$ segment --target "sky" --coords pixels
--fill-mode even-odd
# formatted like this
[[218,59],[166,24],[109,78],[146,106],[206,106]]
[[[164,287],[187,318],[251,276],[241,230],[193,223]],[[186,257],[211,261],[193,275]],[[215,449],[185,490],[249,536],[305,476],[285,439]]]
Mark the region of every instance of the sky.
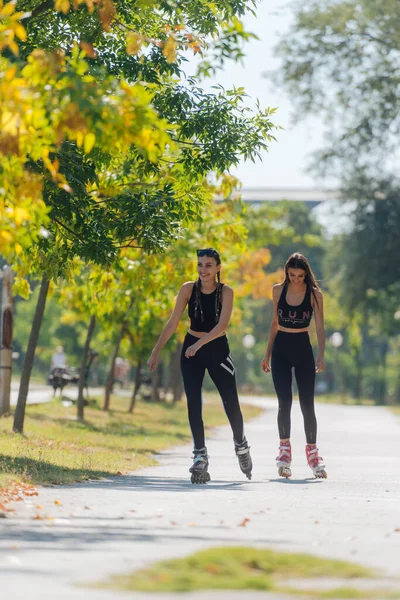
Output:
[[277,89],[263,73],[279,68],[279,60],[274,57],[273,49],[279,39],[287,33],[292,19],[287,0],[264,0],[258,5],[257,16],[247,16],[244,20],[246,30],[256,34],[259,39],[247,42],[244,48],[245,56],[242,64],[230,62],[219,72],[214,80],[207,80],[210,86],[217,83],[228,89],[233,86],[244,87],[249,97],[249,104],[253,107],[255,99],[259,99],[261,107],[277,107],[278,109],[272,119],[274,123],[285,128],[281,131],[276,131],[277,142],[271,142],[269,152],[263,153],[263,161],[254,164],[250,161],[242,164],[237,170],[231,172],[242,181],[243,187],[330,187],[306,172],[311,153],[323,145],[323,122],[316,118],[309,118],[299,124],[293,125],[292,118],[295,112],[295,103],[282,89]]

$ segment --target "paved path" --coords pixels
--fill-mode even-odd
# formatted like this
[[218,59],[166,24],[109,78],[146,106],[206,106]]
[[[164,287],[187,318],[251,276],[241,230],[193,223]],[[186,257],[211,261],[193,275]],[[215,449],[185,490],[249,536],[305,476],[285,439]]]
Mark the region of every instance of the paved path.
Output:
[[[345,559],[381,569],[386,577],[400,577],[400,519],[400,420],[386,408],[331,405],[319,405],[318,410],[321,451],[326,461],[329,479],[325,481],[311,479],[304,457],[304,441],[298,402],[293,406],[293,479],[288,481],[277,478],[273,460],[276,453],[276,424],[275,403],[267,399],[259,401],[269,409],[262,416],[247,425],[247,436],[251,444],[255,466],[253,479],[250,483],[239,472],[228,429],[222,426],[208,437],[212,482],[205,487],[192,486],[187,479],[191,450],[187,445],[160,455],[160,464],[129,476],[65,487],[42,489],[39,497],[30,502],[14,516],[0,521],[0,589],[8,588],[7,599],[62,600],[98,600],[176,598],[172,595],[128,594],[84,589],[76,584],[99,580],[111,574],[124,573],[163,558],[179,556],[214,545],[235,544],[258,546],[290,551],[308,551],[322,556]],[[177,597],[198,600],[210,599],[209,591]],[[220,600],[239,598],[239,594],[220,592],[211,595]],[[276,596],[245,593],[246,599]],[[53,520],[33,520],[38,513]],[[239,526],[247,518],[246,526]]]
[[[31,383],[29,389],[27,401],[28,404],[40,404],[52,401],[54,397],[52,387],[48,385],[35,383]],[[78,389],[77,385],[69,385],[64,388],[63,397],[66,400],[76,401],[78,396]],[[15,406],[17,403],[19,387],[19,382],[16,381],[11,384],[11,396],[10,400],[11,406]],[[89,387],[89,397],[100,396],[104,396],[104,387],[99,387],[95,388]],[[131,389],[121,389],[115,385],[114,394],[130,397],[132,393]],[[59,389],[57,392],[57,400],[59,397]]]

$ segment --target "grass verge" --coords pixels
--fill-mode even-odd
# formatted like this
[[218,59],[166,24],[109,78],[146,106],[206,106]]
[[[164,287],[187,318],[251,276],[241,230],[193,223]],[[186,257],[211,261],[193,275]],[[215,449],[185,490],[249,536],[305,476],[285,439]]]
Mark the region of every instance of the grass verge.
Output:
[[[65,484],[114,475],[121,475],[142,467],[155,464],[154,453],[172,446],[192,441],[187,420],[186,404],[182,402],[175,405],[138,402],[133,415],[126,412],[130,398],[113,397],[111,404],[112,410],[105,412],[97,405],[85,407],[85,422],[76,421],[76,407],[64,407],[57,401],[46,404],[27,407],[24,430],[24,435],[12,434],[12,416],[0,418],[0,495],[9,480],[16,480],[31,484]],[[214,399],[204,404],[204,419],[208,429],[215,426],[226,424],[227,420],[221,402]],[[254,418],[263,411],[255,406],[243,405],[244,419]]]
[[[334,589],[301,589],[290,587],[290,580],[297,579],[328,578],[349,580],[359,578],[374,578],[373,571],[352,563],[321,558],[305,554],[292,554],[266,549],[258,549],[246,547],[215,547],[181,559],[162,561],[147,569],[141,570],[125,576],[115,576],[106,582],[97,585],[102,588],[151,592],[181,592],[199,590],[232,590],[259,590],[281,592],[320,598],[360,598],[377,597],[369,595],[369,590],[363,591],[348,586]],[[287,580],[287,588],[281,584]]]

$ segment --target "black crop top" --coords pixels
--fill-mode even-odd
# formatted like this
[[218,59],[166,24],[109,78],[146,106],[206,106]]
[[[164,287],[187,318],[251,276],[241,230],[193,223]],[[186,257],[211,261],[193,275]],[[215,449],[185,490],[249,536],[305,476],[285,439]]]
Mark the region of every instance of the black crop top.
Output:
[[[216,299],[217,289],[213,292],[209,294],[200,293],[201,297],[201,304],[203,316],[203,321],[201,317],[201,312],[199,309],[197,315],[195,309],[196,284],[194,284],[191,296],[188,305],[188,313],[190,320],[190,328],[192,331],[203,332],[209,332],[215,327],[218,321],[216,319]],[[219,315],[221,312],[221,308],[222,304],[220,302],[219,311]]]
[[310,324],[313,313],[313,309],[311,301],[311,289],[309,285],[308,286],[302,303],[297,306],[292,306],[288,304],[286,300],[287,286],[285,282],[278,304],[278,322],[280,326],[291,329],[300,329],[308,327]]

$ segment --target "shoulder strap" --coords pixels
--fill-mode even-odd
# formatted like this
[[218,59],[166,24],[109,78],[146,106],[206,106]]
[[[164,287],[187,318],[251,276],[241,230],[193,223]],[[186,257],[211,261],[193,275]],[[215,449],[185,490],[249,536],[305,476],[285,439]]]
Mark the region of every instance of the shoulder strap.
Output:
[[278,305],[282,298],[282,300],[286,300],[285,295],[287,288],[287,283],[285,280],[285,282],[282,289],[278,300]]

